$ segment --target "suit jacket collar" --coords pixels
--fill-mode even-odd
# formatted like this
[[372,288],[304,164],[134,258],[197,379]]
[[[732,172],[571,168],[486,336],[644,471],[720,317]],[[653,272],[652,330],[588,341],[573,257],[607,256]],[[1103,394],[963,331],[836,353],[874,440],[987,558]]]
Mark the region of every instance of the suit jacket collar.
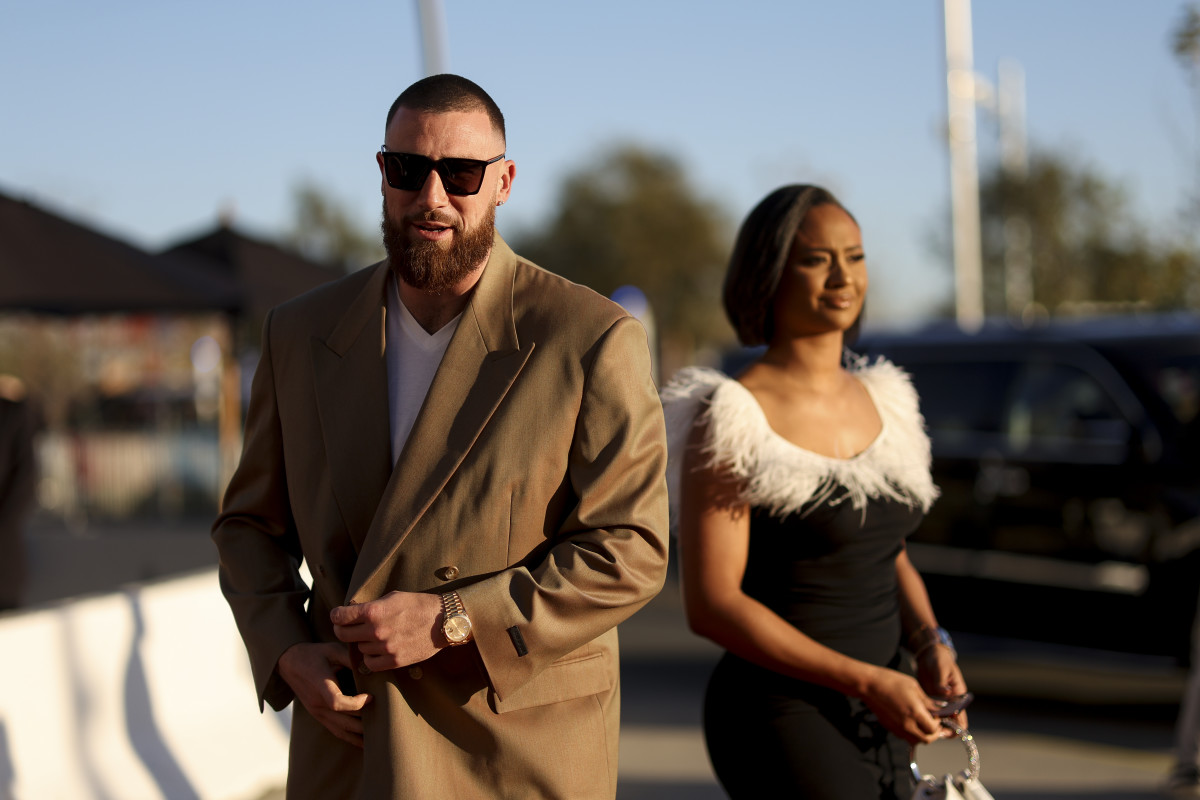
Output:
[[360,549],[391,472],[390,434],[385,348],[385,293],[389,271],[386,261],[373,266],[365,283],[330,334],[324,339],[314,336],[310,344],[310,349],[323,444],[332,490],[354,550]]
[[[517,257],[497,234],[489,260],[443,358],[424,403],[378,503],[361,545],[347,599],[358,602],[373,599],[384,591],[397,550],[462,463],[528,358],[533,346],[522,349],[517,334],[513,303]],[[369,435],[379,437],[378,446],[388,448],[386,368],[381,365],[384,427],[382,436],[372,423]],[[362,442],[361,433],[352,440]],[[384,302],[380,292],[376,302]]]
[[501,354],[521,349],[516,327],[513,303],[513,295],[517,261],[517,256],[497,233],[488,264],[475,288],[473,296],[464,316],[473,320],[485,348],[491,353]]

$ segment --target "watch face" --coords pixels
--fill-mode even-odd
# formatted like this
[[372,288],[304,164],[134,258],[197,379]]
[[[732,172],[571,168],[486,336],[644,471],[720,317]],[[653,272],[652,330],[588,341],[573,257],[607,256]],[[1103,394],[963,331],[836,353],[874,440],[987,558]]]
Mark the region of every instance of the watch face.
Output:
[[471,622],[466,616],[457,614],[446,618],[443,627],[444,633],[448,641],[455,644],[464,642],[469,638],[471,631]]

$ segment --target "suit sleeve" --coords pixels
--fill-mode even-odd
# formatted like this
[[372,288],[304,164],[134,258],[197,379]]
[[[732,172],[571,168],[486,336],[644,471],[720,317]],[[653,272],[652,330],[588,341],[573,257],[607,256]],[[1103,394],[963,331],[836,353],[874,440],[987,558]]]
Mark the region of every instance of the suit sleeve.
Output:
[[0,397],[0,453],[3,457],[0,461],[0,535],[21,536],[21,524],[32,509],[36,496],[37,464],[33,446],[33,427],[31,413],[26,401],[11,401]]
[[[651,373],[649,351],[643,327],[631,317],[623,317],[607,330],[592,350],[569,456],[569,477],[576,501],[560,524],[557,542],[539,563],[513,568],[458,590],[473,621],[477,646],[494,691],[503,700],[555,661],[624,621],[660,591],[666,577],[668,529],[665,475],[666,449],[663,414]],[[513,640],[520,640],[527,652],[519,654]]]
[[219,552],[219,580],[249,654],[261,708],[265,701],[278,711],[294,699],[290,688],[275,672],[279,656],[295,643],[314,641],[304,607],[309,591],[298,571],[302,556],[288,498],[281,431],[270,340],[271,314],[264,324],[262,355],[253,379],[242,457],[226,491],[222,511],[214,524],[212,536]]

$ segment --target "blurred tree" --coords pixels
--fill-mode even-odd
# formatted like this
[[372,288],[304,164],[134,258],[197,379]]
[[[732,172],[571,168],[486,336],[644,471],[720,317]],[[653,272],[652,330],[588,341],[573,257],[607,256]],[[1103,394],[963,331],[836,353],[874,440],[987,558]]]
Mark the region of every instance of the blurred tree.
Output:
[[523,232],[513,237],[514,250],[538,264],[608,296],[621,285],[634,284],[646,294],[653,311],[662,349],[663,375],[694,357],[696,349],[730,343],[734,336],[720,309],[720,289],[731,242],[729,221],[721,209],[699,197],[679,163],[671,157],[628,144],[613,148],[595,163],[568,176],[560,189],[557,215],[541,230]]
[[304,256],[318,262],[340,266],[348,272],[358,269],[382,259],[385,255],[378,231],[363,228],[344,204],[323,189],[306,180],[296,185],[293,191],[294,221],[292,228],[286,233],[286,240]]
[[1188,76],[1189,81],[1197,91],[1200,91],[1200,6],[1191,2],[1185,7],[1178,23],[1171,33],[1172,52],[1180,62]]
[[66,426],[71,406],[94,393],[86,357],[87,343],[80,334],[83,325],[76,321],[26,313],[0,313],[0,373],[19,377],[39,405],[39,412],[48,428],[61,429]]
[[1171,33],[1171,49],[1184,71],[1192,93],[1193,110],[1196,116],[1193,149],[1194,184],[1186,205],[1185,217],[1193,234],[1200,225],[1200,6],[1192,2],[1185,7],[1178,23]]
[[1014,218],[1025,221],[1032,269],[1033,300],[1054,315],[1068,311],[1074,305],[1098,304],[1113,307],[1168,309],[1200,306],[1196,288],[1200,274],[1200,260],[1194,250],[1155,236],[1131,214],[1125,192],[1094,169],[1076,162],[1070,156],[1042,151],[1031,155],[1027,176],[1015,176],[996,165],[981,176],[980,196],[983,231],[985,308],[989,315],[1006,313],[1004,271],[1006,228]]

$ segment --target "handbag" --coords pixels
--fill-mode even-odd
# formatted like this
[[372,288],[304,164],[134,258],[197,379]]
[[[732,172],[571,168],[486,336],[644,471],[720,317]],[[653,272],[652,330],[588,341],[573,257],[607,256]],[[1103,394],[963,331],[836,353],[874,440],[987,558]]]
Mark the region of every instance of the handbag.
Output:
[[922,774],[916,760],[915,747],[910,751],[910,766],[917,784],[911,800],[995,800],[979,779],[979,759],[978,748],[969,730],[955,727],[954,730],[962,742],[967,752],[968,768],[959,773],[939,776]]

